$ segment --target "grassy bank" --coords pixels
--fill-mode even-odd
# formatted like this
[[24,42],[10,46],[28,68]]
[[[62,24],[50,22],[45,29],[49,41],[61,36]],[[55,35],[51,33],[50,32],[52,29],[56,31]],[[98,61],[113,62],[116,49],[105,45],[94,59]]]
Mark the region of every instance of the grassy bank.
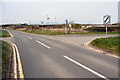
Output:
[[0,37],[10,37],[10,35],[7,31],[3,30],[1,31],[0,32]]
[[[105,32],[84,32],[80,33],[69,33],[67,34],[72,34],[85,35],[94,35],[101,34],[105,34],[107,33]],[[120,34],[120,32],[108,32],[107,34],[112,34],[116,35]]]
[[119,42],[120,44],[120,37],[110,37],[108,38],[104,38],[98,39],[97,37],[97,39],[92,41],[91,44],[92,45],[96,47],[100,48],[106,51],[110,51],[115,52],[115,54],[119,55],[118,54],[120,55],[120,50],[118,48],[120,47]]
[[0,53],[1,53],[0,57],[2,61],[1,64],[2,62],[2,69],[1,67],[2,71],[2,78],[8,77],[11,63],[11,59],[12,53],[11,55],[12,51],[12,47],[6,42],[0,40]]
[[[43,35],[93,35],[97,34],[95,35],[100,34],[106,34],[106,32],[88,32],[74,33],[69,33],[65,34],[64,31],[55,31],[47,30],[43,30],[43,34],[42,31],[42,29],[38,30],[33,30],[29,31],[25,30],[20,30],[18,31],[23,31],[24,32],[36,34]],[[120,34],[120,32],[108,32],[108,34],[117,34],[115,35]]]
[[43,34],[42,31],[42,29],[38,30],[34,30],[30,31],[25,30],[22,32],[26,32],[35,34],[46,35],[64,35],[66,34],[62,31],[53,31],[47,30],[43,30]]

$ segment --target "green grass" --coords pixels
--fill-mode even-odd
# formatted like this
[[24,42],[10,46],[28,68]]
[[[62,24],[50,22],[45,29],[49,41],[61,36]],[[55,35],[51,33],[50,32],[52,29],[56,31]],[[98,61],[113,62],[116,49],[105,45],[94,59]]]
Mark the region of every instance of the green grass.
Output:
[[43,30],[43,34],[42,31],[42,29],[38,30],[34,30],[30,31],[22,31],[25,32],[37,34],[44,35],[65,35],[65,33],[61,31],[53,31],[47,30]]
[[5,42],[0,40],[0,64],[1,62],[0,69],[0,76],[3,76],[1,75],[2,73],[1,72],[5,70],[7,65],[8,68],[9,64],[9,60],[10,50],[10,45],[9,44]]
[[[105,34],[107,33],[105,32],[84,32],[80,33],[67,33],[70,34],[76,34],[80,35],[78,34],[83,35],[93,35],[97,34],[95,35],[100,34]],[[107,34],[116,34],[116,35],[120,34],[120,32],[108,32]]]
[[108,38],[99,38],[101,39],[98,38],[92,41],[91,44],[92,45],[96,47],[100,48],[104,50],[107,50],[119,53],[120,55],[120,50],[118,49],[120,46],[119,42],[120,44],[120,37],[110,37]]
[[10,37],[10,35],[7,31],[3,30],[1,31],[0,32],[0,37]]
[[2,41],[1,43],[0,41],[0,45],[2,45],[2,60],[3,66],[5,64],[9,64],[8,58],[9,56],[10,49],[10,45],[6,42]]
[[[24,30],[25,31],[21,30],[21,31],[29,33],[37,34],[44,35],[89,35],[102,34],[106,34],[106,32],[89,32],[75,33],[69,33],[65,34],[64,31],[55,31],[47,30],[43,30],[43,34],[42,31],[42,29],[38,30],[34,30],[30,31]],[[120,33],[120,32],[108,32],[108,34],[116,34],[116,35]]]

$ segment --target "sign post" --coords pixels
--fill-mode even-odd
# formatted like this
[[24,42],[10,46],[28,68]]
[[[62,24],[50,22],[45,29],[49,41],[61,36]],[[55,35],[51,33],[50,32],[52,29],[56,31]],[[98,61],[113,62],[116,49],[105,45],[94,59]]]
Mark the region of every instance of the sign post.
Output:
[[42,34],[43,32],[43,26],[44,22],[42,21],[41,20],[42,28]]
[[106,39],[107,37],[107,29],[108,25],[111,21],[111,16],[110,15],[106,15],[103,17],[103,21],[106,27]]
[[67,32],[68,20],[66,20],[65,32],[66,35],[67,33]]

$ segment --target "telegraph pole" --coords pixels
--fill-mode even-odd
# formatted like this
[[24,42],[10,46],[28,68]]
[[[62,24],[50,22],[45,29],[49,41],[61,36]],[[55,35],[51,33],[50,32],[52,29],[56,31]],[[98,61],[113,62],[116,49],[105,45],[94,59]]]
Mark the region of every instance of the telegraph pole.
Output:
[[42,21],[41,20],[42,28],[42,34],[43,32],[43,26],[44,22]]
[[55,17],[55,27],[57,27],[57,19]]
[[47,20],[48,30],[49,28],[49,21],[50,17],[49,19],[48,14],[47,15]]
[[55,23],[57,26],[57,19],[55,17]]

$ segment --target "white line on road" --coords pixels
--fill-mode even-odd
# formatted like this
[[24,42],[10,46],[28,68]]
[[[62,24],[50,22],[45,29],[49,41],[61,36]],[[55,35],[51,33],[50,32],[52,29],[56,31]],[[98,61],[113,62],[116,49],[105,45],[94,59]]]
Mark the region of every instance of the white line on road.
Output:
[[24,78],[22,66],[19,53],[17,46],[14,44],[13,44],[15,47],[17,56],[18,62],[18,66],[19,78]]
[[32,39],[31,37],[27,36],[27,38]]
[[11,37],[15,37],[12,35],[13,34],[8,31]]
[[78,65],[87,70],[100,77],[101,78],[108,80],[110,80],[108,78],[93,70],[78,62],[64,55],[63,56],[63,57],[72,62]]
[[49,49],[50,49],[52,48],[48,46],[41,42],[37,40],[35,41]]

